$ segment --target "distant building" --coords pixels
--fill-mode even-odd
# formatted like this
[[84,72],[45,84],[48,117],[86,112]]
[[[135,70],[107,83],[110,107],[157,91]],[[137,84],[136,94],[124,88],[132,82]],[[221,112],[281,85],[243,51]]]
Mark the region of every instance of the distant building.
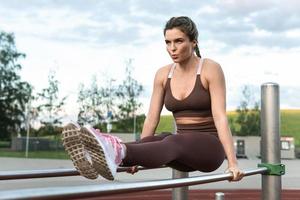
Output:
[[283,136],[281,138],[281,157],[283,158],[287,158],[294,159],[296,157],[295,154],[295,142],[293,137]]
[[[237,157],[242,158],[257,158],[261,156],[261,152],[260,154],[261,149],[260,147],[261,137],[257,136],[233,136],[235,149],[236,151]],[[294,138],[292,137],[282,136],[280,146],[281,144],[281,158],[286,159],[295,159],[295,151]]]

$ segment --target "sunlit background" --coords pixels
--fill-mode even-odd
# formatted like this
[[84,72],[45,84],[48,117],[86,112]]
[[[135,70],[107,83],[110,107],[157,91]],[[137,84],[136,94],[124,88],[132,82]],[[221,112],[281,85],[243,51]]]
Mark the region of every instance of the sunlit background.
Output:
[[[24,1],[10,0],[0,0],[0,30],[14,33],[18,50],[26,54],[26,58],[21,60],[22,67],[21,76],[38,90],[47,86],[47,78],[50,70],[55,70],[59,83],[59,96],[69,96],[66,103],[65,120],[76,119],[78,108],[76,101],[79,83],[90,84],[92,80],[92,76],[96,74],[99,84],[106,84],[109,79],[116,79],[112,84],[118,84],[124,77],[126,60],[133,59],[134,70],[133,75],[144,87],[144,91],[140,99],[143,105],[139,113],[147,113],[154,75],[158,68],[172,62],[166,52],[162,30],[166,21],[171,17],[185,15],[191,17],[198,26],[200,51],[203,57],[211,58],[221,64],[225,74],[227,86],[227,110],[233,110],[238,106],[241,98],[241,91],[244,85],[249,85],[254,95],[258,100],[260,93],[260,85],[265,82],[273,81],[279,83],[281,88],[281,108],[300,108],[299,60],[300,46],[300,1],[294,0],[281,1],[277,0],[217,0],[213,1],[175,0],[160,0],[155,2],[146,0],[108,0],[98,1],[86,0],[68,1],[64,0],[48,1],[28,0]],[[162,114],[170,114],[164,109]]]

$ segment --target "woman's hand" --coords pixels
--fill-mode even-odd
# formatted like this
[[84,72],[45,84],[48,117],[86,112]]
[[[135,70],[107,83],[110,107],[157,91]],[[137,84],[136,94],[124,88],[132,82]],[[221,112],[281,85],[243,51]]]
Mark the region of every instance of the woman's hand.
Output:
[[135,166],[129,167],[126,172],[129,173],[133,174],[139,171],[138,168],[138,167],[136,164]]
[[225,172],[226,173],[230,172],[231,174],[232,172],[233,178],[229,181],[237,181],[241,180],[244,176],[243,170],[242,172],[238,167],[239,166],[231,166],[230,168],[229,166]]

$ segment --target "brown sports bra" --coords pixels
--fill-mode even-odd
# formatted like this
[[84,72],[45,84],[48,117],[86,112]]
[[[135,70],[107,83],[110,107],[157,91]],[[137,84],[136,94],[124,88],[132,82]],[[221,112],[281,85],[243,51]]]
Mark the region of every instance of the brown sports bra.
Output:
[[177,128],[177,132],[197,130],[197,131],[217,133],[217,131],[213,119],[211,109],[211,100],[209,90],[205,89],[202,84],[200,77],[201,68],[202,68],[203,59],[201,59],[197,69],[197,74],[195,83],[194,87],[192,91],[185,99],[179,100],[174,97],[172,93],[170,84],[174,71],[176,67],[176,63],[174,63],[170,70],[166,84],[165,89],[164,103],[166,108],[173,113],[176,122]]

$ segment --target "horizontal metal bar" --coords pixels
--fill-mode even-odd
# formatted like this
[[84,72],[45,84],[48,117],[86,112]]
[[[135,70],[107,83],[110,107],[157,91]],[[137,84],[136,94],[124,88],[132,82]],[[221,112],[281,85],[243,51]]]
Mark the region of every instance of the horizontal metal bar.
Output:
[[39,170],[21,171],[16,171],[0,172],[0,180],[9,180],[22,179],[41,178],[51,177],[70,176],[76,176],[80,174],[74,169],[47,169],[45,170]]
[[[115,182],[113,183],[83,186],[56,187],[48,188],[26,189],[5,191],[0,193],[0,200],[13,200],[36,199],[66,199],[73,198],[92,197],[108,195],[134,192],[150,190],[171,188],[192,185],[202,184],[221,181],[228,180],[232,178],[232,173],[223,173],[221,174],[204,175],[200,176],[187,178],[173,179],[154,180],[148,181],[144,181],[121,183]],[[262,174],[267,172],[267,168],[264,167],[255,169],[244,170],[245,176],[249,176],[257,174]]]
[[[46,169],[44,170],[36,170],[16,171],[8,171],[0,172],[0,180],[10,180],[23,179],[42,178],[56,177],[69,176],[75,176],[80,175],[78,171],[74,169]],[[128,170],[130,168],[128,167],[121,167],[116,171],[120,172],[124,172]],[[154,168],[148,168],[140,167],[137,169],[141,170],[156,169]]]

